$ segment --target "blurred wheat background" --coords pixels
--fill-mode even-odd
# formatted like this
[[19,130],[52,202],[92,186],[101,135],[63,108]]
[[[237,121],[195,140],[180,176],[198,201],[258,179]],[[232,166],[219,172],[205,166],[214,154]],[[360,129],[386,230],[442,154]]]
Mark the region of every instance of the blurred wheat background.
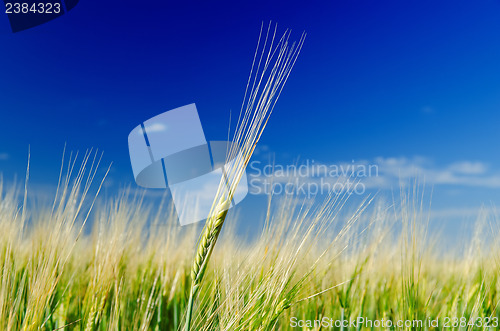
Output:
[[[215,248],[199,293],[192,325],[195,330],[283,330],[296,329],[319,330],[319,327],[292,328],[292,317],[302,320],[319,320],[325,316],[335,320],[355,318],[405,320],[452,317],[471,319],[498,317],[498,225],[494,218],[480,214],[472,240],[457,241],[457,245],[443,252],[438,244],[440,238],[426,233],[427,214],[421,186],[414,184],[402,190],[397,202],[385,204],[376,199],[367,200],[351,213],[341,212],[349,197],[332,195],[314,203],[294,197],[270,198],[262,233],[258,238],[245,238],[236,234],[237,217],[230,212],[218,244]],[[66,161],[53,205],[30,205],[29,189],[23,203],[22,190],[1,187],[0,212],[0,330],[180,330],[183,325],[190,287],[190,268],[201,226],[179,227],[174,210],[167,200],[159,206],[146,204],[140,191],[125,191],[119,196],[94,202],[102,180],[96,177],[99,159],[96,153],[87,153],[82,157],[71,156]],[[465,330],[489,329],[470,325],[446,329]]]

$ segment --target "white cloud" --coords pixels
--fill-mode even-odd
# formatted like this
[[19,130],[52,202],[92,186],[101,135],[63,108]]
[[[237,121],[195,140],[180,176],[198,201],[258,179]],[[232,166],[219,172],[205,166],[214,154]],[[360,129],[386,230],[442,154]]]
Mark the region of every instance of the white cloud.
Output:
[[436,166],[430,159],[418,157],[410,159],[402,157],[398,158],[386,158],[380,157],[375,160],[375,164],[379,165],[380,175],[389,179],[393,182],[400,179],[404,180],[417,177],[431,185],[455,185],[470,186],[490,188],[500,188],[500,171],[491,171],[486,163],[478,161],[464,161],[456,162],[443,166]]
[[9,159],[10,155],[7,153],[0,153],[0,162],[1,160],[5,160]]
[[449,166],[449,169],[457,173],[469,175],[479,175],[484,174],[486,173],[488,169],[487,165],[481,162],[477,162],[463,161],[465,162],[460,162],[454,163]]
[[151,125],[145,127],[146,133],[161,132],[165,131],[167,129],[165,125],[161,123],[155,123]]
[[258,168],[263,171],[251,171],[251,177],[266,177],[276,183],[287,183],[297,179],[301,182],[332,183],[344,181],[348,179],[361,181],[367,189],[388,189],[398,187],[408,181],[415,178],[427,185],[435,186],[440,185],[462,186],[486,188],[500,188],[500,169],[491,169],[486,163],[478,161],[459,161],[439,166],[428,158],[416,156],[411,158],[401,157],[378,157],[371,161],[367,160],[352,162],[341,162],[334,164],[325,164],[317,162],[310,162],[306,160],[300,164],[294,165],[283,165],[275,164],[273,172],[272,166],[264,162],[250,164],[250,170]]

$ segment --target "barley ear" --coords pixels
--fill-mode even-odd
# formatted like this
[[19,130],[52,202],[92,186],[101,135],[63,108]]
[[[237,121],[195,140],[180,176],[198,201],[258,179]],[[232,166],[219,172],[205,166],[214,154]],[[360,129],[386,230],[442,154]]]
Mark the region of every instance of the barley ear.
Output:
[[227,161],[232,160],[233,166],[231,166],[227,174],[227,183],[222,179],[208,218],[201,235],[191,272],[191,287],[186,315],[185,331],[190,330],[194,302],[197,296],[205,272],[212,253],[226,217],[231,201],[257,143],[268,121],[270,115],[295,62],[305,39],[304,33],[298,43],[289,44],[290,31],[286,31],[280,39],[276,41],[276,25],[273,30],[270,23],[265,34],[262,28],[261,30],[246,91],[233,141],[227,157]]

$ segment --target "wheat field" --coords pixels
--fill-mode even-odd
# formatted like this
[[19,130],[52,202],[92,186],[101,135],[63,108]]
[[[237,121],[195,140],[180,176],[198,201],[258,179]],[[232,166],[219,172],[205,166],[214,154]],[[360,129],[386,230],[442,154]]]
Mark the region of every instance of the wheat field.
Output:
[[[260,237],[243,238],[235,232],[239,219],[230,212],[207,269],[195,307],[191,328],[198,330],[397,330],[495,330],[498,316],[498,228],[494,218],[478,217],[475,234],[443,253],[437,244],[440,239],[427,234],[427,214],[417,185],[403,191],[397,202],[385,204],[379,199],[365,200],[351,213],[345,212],[348,196],[326,196],[315,203],[296,197],[270,198]],[[201,227],[196,225],[185,227],[178,226],[174,210],[167,199],[160,205],[146,203],[143,192],[127,190],[114,198],[94,201],[101,182],[96,176],[97,163],[95,154],[87,153],[82,159],[71,158],[62,174],[53,205],[30,207],[29,188],[24,200],[18,189],[1,187],[0,214],[0,330],[182,330],[190,289],[190,271]],[[375,324],[380,321],[423,321],[422,325],[414,324],[401,327]],[[365,323],[340,325],[339,321],[357,320],[362,317]],[[439,325],[429,325],[438,318]]]

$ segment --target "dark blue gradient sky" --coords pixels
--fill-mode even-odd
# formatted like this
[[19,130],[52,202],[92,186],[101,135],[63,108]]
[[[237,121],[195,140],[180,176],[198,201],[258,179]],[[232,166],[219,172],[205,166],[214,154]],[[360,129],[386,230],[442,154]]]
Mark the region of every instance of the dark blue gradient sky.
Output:
[[[500,203],[499,189],[500,157],[498,150],[500,117],[500,1],[366,1],[238,2],[104,1],[82,0],[73,10],[52,22],[15,34],[5,31],[0,34],[0,170],[7,179],[24,174],[28,144],[31,148],[33,184],[56,183],[62,150],[66,141],[68,150],[83,150],[92,147],[105,151],[104,163],[114,162],[111,178],[117,186],[133,181],[128,155],[127,136],[131,129],[146,119],[169,109],[195,102],[208,140],[226,139],[230,110],[235,118],[240,106],[261,22],[277,21],[279,29],[292,28],[292,38],[298,38],[303,30],[309,33],[302,53],[260,142],[276,154],[277,162],[288,162],[296,156],[325,163],[356,160],[395,162],[407,167],[415,162],[439,179],[429,180],[441,196],[436,198],[438,209],[447,210],[460,207],[475,208],[483,202]],[[439,180],[461,165],[471,165],[451,174],[460,179]]]

